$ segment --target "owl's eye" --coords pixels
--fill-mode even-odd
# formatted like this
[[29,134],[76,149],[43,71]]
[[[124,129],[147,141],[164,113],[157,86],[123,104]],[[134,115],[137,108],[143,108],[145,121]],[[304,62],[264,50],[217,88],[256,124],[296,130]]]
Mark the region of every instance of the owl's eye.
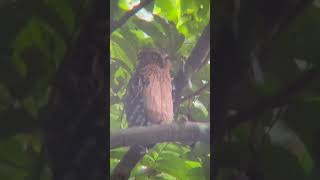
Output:
[[152,59],[155,60],[160,60],[161,58],[159,54],[155,52],[153,52],[152,55]]

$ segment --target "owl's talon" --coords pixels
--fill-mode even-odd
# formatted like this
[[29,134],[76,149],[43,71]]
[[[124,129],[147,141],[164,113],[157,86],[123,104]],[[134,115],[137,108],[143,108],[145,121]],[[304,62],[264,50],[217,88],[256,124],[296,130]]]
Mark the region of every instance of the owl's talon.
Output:
[[140,153],[143,154],[149,153],[148,152],[148,148],[142,145],[139,145],[141,149],[142,149]]
[[183,126],[186,125],[188,121],[189,121],[187,116],[185,115],[178,115],[178,117],[176,121],[176,124],[181,125],[179,126]]

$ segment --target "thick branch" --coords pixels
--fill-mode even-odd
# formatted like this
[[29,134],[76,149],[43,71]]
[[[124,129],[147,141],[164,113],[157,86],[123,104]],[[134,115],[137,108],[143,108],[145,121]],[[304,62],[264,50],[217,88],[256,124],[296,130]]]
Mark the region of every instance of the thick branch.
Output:
[[175,123],[168,125],[157,125],[145,127],[135,127],[122,130],[111,134],[110,141],[110,149],[127,146],[137,145],[135,144],[143,145],[152,144],[162,142],[172,142],[176,141],[183,142],[198,141],[202,141],[209,142],[210,134],[210,123],[203,123],[187,122],[183,124],[175,124]]
[[152,2],[154,0],[142,0],[141,3],[135,6],[129,11],[127,11],[125,15],[122,16],[119,20],[112,23],[111,24],[110,29],[110,33],[114,32],[114,31],[122,26],[127,20],[141,9]]

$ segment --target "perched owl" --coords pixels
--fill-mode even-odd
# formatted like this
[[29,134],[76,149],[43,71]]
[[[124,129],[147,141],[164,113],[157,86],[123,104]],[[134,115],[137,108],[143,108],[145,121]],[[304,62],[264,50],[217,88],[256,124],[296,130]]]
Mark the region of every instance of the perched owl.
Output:
[[[124,106],[129,127],[138,126],[146,126],[154,124],[167,124],[172,122],[173,118],[173,107],[172,88],[170,72],[171,62],[167,53],[162,49],[158,50],[154,49],[145,49],[138,54],[138,64],[136,70],[128,84],[127,91],[124,102]],[[138,146],[132,146],[130,149],[113,172],[111,179],[128,179],[130,175],[130,171],[143,156],[143,152],[146,147]],[[152,147],[154,145],[150,145],[148,148]]]
[[125,110],[129,127],[136,126],[143,126],[153,124],[158,124],[169,123],[172,121],[173,117],[172,89],[170,72],[171,64],[168,54],[163,50],[158,51],[153,49],[149,49],[143,51],[139,53],[138,57],[139,63],[135,72],[129,82],[127,90],[127,94],[125,98]]

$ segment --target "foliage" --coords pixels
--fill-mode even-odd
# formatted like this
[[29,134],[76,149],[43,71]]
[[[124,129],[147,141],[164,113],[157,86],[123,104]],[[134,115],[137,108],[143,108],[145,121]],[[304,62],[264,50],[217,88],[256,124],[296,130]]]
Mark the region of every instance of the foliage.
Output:
[[[252,116],[243,123],[238,123],[235,128],[228,130],[224,139],[224,145],[217,147],[217,153],[213,155],[220,159],[218,180],[232,179],[319,179],[319,147],[318,143],[319,131],[319,88],[318,79],[310,82],[307,86],[303,85],[298,93],[290,96],[283,104],[278,103],[286,94],[264,103],[276,102],[271,110],[266,108],[257,116]],[[284,25],[274,31],[280,30],[279,34],[269,41],[266,31],[272,32],[270,22],[284,23],[279,16],[289,14],[289,1],[266,1],[260,0],[258,5],[253,2],[241,4],[239,15],[240,19],[236,27],[240,27],[238,33],[240,55],[247,53],[246,48],[252,48],[250,57],[234,59],[233,64],[237,62],[244,63],[249,61],[249,68],[245,69],[241,80],[234,82],[228,101],[228,112],[230,116],[235,115],[246,109],[253,114],[259,109],[252,106],[264,98],[272,97],[280,90],[289,86],[302,76],[312,68],[319,68],[319,52],[315,45],[319,38],[319,22],[315,19],[319,18],[319,6],[314,2],[297,12],[285,21]],[[222,15],[227,16],[233,16],[232,12],[222,8],[222,4],[227,1],[221,1],[217,3],[219,14],[217,22],[222,19]],[[276,15],[277,8],[281,9],[281,3],[285,4],[285,10]],[[235,76],[241,76],[237,70]],[[256,51],[255,46],[262,48]],[[233,54],[231,47],[228,52]],[[314,76],[319,78],[319,72]],[[259,8],[262,3],[264,8]],[[267,40],[261,43],[261,39]],[[233,76],[232,72],[228,75]]]
[[[209,0],[193,0],[189,1],[171,0],[166,1],[156,0],[139,11],[136,15],[131,17],[123,26],[111,34],[110,43],[111,60],[110,85],[110,124],[111,132],[117,131],[121,128],[126,128],[126,118],[123,111],[123,102],[122,102],[127,84],[137,64],[137,54],[144,46],[152,46],[158,48],[166,48],[173,59],[172,75],[175,76],[182,66],[194,47],[204,28],[210,22],[210,4]],[[176,179],[209,179],[209,145],[198,143],[193,147],[176,143],[161,143],[150,151],[131,173],[131,177],[135,177],[139,179]],[[198,95],[185,101],[179,106],[177,114],[185,114],[190,115],[194,119],[205,121],[209,120],[209,102],[210,93],[208,87]],[[200,71],[196,72],[189,81],[189,87],[184,89],[183,96],[191,94],[208,83],[210,80],[210,64],[205,64]],[[111,7],[112,11],[111,16],[115,21],[121,17],[125,12],[130,11],[130,7],[138,1],[119,0],[118,3],[112,2]],[[127,148],[119,148],[110,151],[110,170],[112,171],[125,153]]]
[[52,82],[68,48],[72,43],[76,35],[88,5],[87,1],[59,0],[45,0],[15,1],[5,0],[0,2],[2,28],[0,36],[2,40],[0,47],[0,117],[1,121],[0,140],[0,179],[14,180],[25,179],[35,180],[38,179],[50,179],[51,174],[48,162],[45,153],[43,145],[43,135],[42,126],[46,119],[46,113],[49,95],[52,87]]

